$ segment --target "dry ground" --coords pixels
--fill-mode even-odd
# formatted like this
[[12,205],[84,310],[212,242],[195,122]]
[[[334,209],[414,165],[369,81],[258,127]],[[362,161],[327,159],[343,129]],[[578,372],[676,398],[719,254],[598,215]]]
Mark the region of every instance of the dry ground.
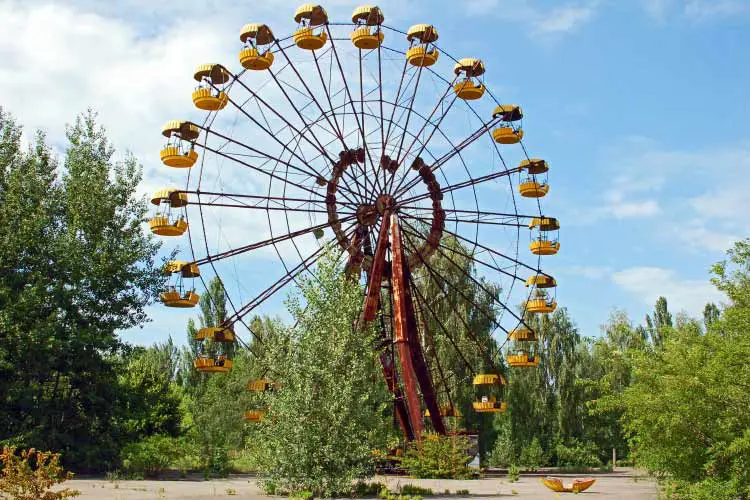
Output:
[[[464,481],[444,480],[419,480],[402,477],[377,478],[377,480],[386,482],[393,488],[407,483],[432,489],[437,496],[431,498],[445,500],[501,498],[514,498],[520,500],[574,498],[594,500],[607,499],[632,500],[649,500],[657,498],[655,482],[642,477],[635,477],[630,471],[611,474],[596,474],[597,482],[590,490],[579,495],[554,493],[543,486],[538,476],[522,476],[518,482],[509,483],[504,479],[497,478]],[[83,494],[77,498],[89,499],[112,500],[180,499],[205,500],[220,498],[235,498],[271,500],[275,497],[264,496],[255,483],[256,478],[238,475],[226,479],[206,481],[199,480],[127,481],[112,482],[101,479],[78,479],[68,482],[64,486],[78,489]],[[457,496],[455,490],[469,490],[470,495]],[[452,492],[450,496],[442,495],[446,488]]]

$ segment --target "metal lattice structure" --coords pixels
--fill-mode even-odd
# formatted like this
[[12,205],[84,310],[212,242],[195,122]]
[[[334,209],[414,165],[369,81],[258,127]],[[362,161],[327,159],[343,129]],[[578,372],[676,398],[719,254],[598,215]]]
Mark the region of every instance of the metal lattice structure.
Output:
[[[492,296],[497,314],[484,313],[509,346],[507,361],[510,366],[536,366],[539,360],[534,353],[535,333],[526,320],[529,314],[554,312],[556,280],[541,270],[541,258],[558,252],[559,221],[544,214],[539,201],[549,192],[547,161],[530,157],[523,142],[522,107],[498,101],[485,79],[489,68],[478,58],[454,58],[438,44],[438,30],[430,24],[414,25],[407,32],[385,25],[383,12],[373,5],[356,8],[350,22],[331,22],[322,6],[305,4],[292,16],[299,26],[290,36],[278,36],[265,24],[248,24],[241,29],[238,71],[219,64],[199,65],[193,78],[199,83],[191,98],[198,109],[207,111],[199,121],[169,121],[161,131],[168,140],[160,155],[166,166],[189,171],[185,189],[161,189],[152,199],[158,210],[149,227],[156,234],[176,238],[188,232],[192,261],[171,262],[166,270],[175,280],[161,296],[166,306],[193,307],[199,298],[190,280],[201,279],[201,269],[221,277],[226,287],[231,310],[222,326],[200,331],[199,340],[212,340],[213,351],[195,362],[201,371],[229,371],[236,329],[247,329],[244,319],[281,290],[312,269],[326,247],[336,247],[349,277],[361,282],[366,292],[359,325],[383,318],[378,353],[404,435],[410,440],[422,433],[424,408],[436,432],[446,433],[443,418],[458,414],[451,401],[440,397],[434,379],[442,379],[442,370],[424,355],[424,346],[433,340],[424,318],[436,320],[448,339],[451,333],[433,310],[435,297],[425,297],[419,280],[442,278],[433,264],[437,256],[462,270],[454,258],[468,259],[501,288],[495,295],[470,272],[465,277]],[[473,382],[480,396],[473,407],[478,412],[502,412],[506,405],[495,395],[505,382],[498,358],[479,345],[494,373],[476,373]],[[230,277],[241,273],[248,255],[277,259],[282,275],[269,278],[262,273],[233,283]],[[259,422],[263,413],[255,412],[249,420]],[[529,232],[529,248],[521,244]],[[447,246],[448,239],[461,245]]]

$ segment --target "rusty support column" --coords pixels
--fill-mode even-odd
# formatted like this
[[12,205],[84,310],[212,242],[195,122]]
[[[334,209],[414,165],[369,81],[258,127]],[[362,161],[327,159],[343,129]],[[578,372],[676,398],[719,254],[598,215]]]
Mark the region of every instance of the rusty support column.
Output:
[[[390,221],[392,245],[392,269],[393,299],[396,332],[395,339],[399,349],[399,355],[410,414],[415,431],[422,430],[422,417],[416,385],[414,379],[418,382],[435,431],[444,435],[446,431],[441,415],[430,373],[427,367],[418,333],[414,307],[409,286],[410,273],[403,247],[400,228],[397,217],[393,215]],[[412,400],[416,401],[416,412],[413,408]]]
[[[387,212],[383,218],[372,266],[368,276],[368,285],[361,319],[362,327],[369,324],[376,319],[377,312],[380,308],[380,300],[382,277],[385,264],[385,256],[388,245],[388,224],[389,216]],[[404,397],[400,387],[397,373],[392,353],[386,344],[388,340],[385,331],[381,329],[381,337],[379,359],[388,389],[393,394],[395,411],[406,440],[409,441],[414,440],[415,436]]]

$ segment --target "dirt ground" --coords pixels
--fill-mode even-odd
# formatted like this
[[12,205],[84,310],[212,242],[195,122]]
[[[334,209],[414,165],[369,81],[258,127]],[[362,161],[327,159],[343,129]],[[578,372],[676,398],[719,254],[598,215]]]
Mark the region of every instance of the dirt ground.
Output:
[[[80,490],[82,499],[118,500],[177,499],[207,500],[222,497],[268,500],[272,498],[263,494],[256,484],[256,478],[238,475],[225,479],[208,481],[187,479],[181,480],[108,481],[103,479],[76,479],[62,485]],[[460,481],[456,480],[420,480],[401,477],[377,477],[376,481],[387,482],[392,489],[404,484],[410,484],[432,489],[436,495],[429,498],[444,499],[498,498],[533,499],[553,499],[566,498],[566,494],[554,493],[543,486],[539,476],[522,476],[518,482],[509,483],[503,478]],[[639,477],[628,471],[609,474],[596,474],[597,482],[586,492],[574,498],[636,500],[649,500],[657,498],[656,483],[644,477]],[[456,490],[469,490],[469,495],[455,495]],[[450,497],[444,494],[444,490],[450,490]]]

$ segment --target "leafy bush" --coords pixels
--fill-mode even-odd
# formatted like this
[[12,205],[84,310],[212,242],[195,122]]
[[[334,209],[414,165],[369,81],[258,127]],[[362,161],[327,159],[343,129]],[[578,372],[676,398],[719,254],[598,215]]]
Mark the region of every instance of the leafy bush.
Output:
[[438,478],[465,479],[471,476],[467,465],[471,458],[468,453],[470,445],[468,439],[463,436],[443,436],[433,433],[424,435],[422,440],[416,441],[410,445],[401,461],[401,465],[408,471],[411,476],[419,478]]
[[356,332],[351,326],[359,315],[362,303],[362,291],[358,284],[346,278],[332,253],[319,260],[315,277],[300,279],[300,287],[288,298],[287,305],[297,324],[297,328],[279,329],[274,338],[264,338],[264,364],[284,389],[270,394],[262,394],[260,403],[267,408],[265,418],[251,429],[252,438],[258,445],[250,449],[257,454],[257,462],[267,481],[291,493],[308,490],[319,496],[330,496],[343,491],[350,492],[354,481],[373,476],[375,472],[373,450],[384,446],[386,438],[391,431],[387,420],[381,417],[388,406],[387,389],[371,349],[375,338],[374,324]]
[[523,448],[520,457],[520,464],[526,469],[532,471],[536,471],[540,466],[544,465],[544,453],[537,437],[534,437],[530,444]]
[[135,443],[131,443],[127,445],[122,449],[121,456],[123,467],[128,471],[132,473],[141,473],[147,476],[156,476],[168,469],[173,462],[180,456],[180,451],[181,447],[178,439],[159,435],[154,435]]
[[515,453],[513,443],[509,432],[503,432],[498,435],[492,450],[489,454],[487,460],[489,466],[494,467],[507,467],[512,464],[517,462],[518,458]]
[[514,465],[510,465],[508,469],[507,476],[507,480],[512,483],[517,482],[520,478],[520,470],[518,466]]
[[598,456],[598,450],[595,444],[589,442],[583,443],[577,440],[573,440],[568,444],[559,443],[555,448],[555,452],[557,456],[557,465],[562,467],[581,469],[600,467],[602,464]]
[[409,484],[405,484],[400,487],[399,493],[403,495],[414,495],[429,496],[433,495],[433,490],[429,488],[425,488],[418,486]]
[[24,450],[18,456],[13,448],[4,447],[0,456],[3,466],[0,478],[0,497],[9,500],[55,500],[73,497],[80,495],[80,491],[67,488],[56,492],[49,491],[49,488],[56,484],[72,479],[73,473],[65,472],[59,463],[61,455],[49,452],[38,452],[34,449]]

